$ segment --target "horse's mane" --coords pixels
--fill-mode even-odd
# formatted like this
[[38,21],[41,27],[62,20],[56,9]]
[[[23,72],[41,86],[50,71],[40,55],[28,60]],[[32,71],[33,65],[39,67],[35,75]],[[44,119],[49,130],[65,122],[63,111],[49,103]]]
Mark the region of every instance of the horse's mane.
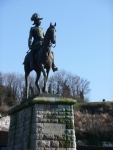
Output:
[[46,31],[45,36],[47,36],[48,32],[51,28],[55,28],[54,27],[52,24],[51,27],[50,25]]
[[45,37],[46,37],[50,28],[50,27],[46,30]]

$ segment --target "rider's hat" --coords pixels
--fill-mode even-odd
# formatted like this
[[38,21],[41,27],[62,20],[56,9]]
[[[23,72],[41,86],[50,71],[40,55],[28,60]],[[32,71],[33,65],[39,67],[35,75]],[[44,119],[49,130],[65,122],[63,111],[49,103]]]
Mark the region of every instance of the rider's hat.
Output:
[[40,20],[44,19],[39,17],[41,16],[38,14],[38,13],[34,13],[31,18],[31,21]]

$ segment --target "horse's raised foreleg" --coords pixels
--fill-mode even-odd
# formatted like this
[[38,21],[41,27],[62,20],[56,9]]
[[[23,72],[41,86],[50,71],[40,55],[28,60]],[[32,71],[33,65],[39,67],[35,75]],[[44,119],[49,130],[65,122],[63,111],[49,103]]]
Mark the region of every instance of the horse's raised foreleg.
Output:
[[35,84],[40,95],[40,93],[39,80],[41,75],[41,71],[39,71],[38,70],[36,79]]

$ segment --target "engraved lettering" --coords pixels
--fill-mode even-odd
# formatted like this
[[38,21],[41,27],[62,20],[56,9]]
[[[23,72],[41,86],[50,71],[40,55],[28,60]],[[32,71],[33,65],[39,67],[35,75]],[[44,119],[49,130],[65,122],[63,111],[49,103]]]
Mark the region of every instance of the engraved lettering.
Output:
[[44,123],[44,133],[54,133],[61,134],[65,134],[66,124],[62,124],[48,123]]

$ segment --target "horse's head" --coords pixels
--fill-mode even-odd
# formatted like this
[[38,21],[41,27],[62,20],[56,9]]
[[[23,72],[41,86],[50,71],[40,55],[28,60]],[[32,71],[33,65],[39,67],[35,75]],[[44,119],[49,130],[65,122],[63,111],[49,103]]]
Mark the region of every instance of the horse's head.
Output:
[[45,40],[46,44],[48,40],[49,43],[55,44],[56,42],[56,28],[55,30],[56,22],[53,26],[50,22],[50,26],[47,30],[45,35],[45,39],[46,41]]

